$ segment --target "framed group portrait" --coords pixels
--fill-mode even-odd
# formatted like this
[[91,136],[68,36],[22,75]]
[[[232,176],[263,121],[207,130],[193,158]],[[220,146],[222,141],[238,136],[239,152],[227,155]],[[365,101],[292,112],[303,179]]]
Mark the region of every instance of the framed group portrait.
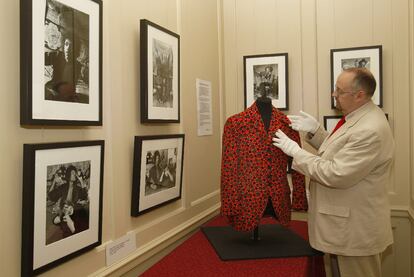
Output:
[[104,140],[92,141],[34,144],[24,144],[22,225],[21,266],[22,276],[31,276],[39,274],[87,251],[101,244],[102,222],[103,171],[104,167]]
[[135,136],[134,147],[133,178],[132,190],[131,211],[131,216],[137,216],[161,206],[181,198],[182,188],[183,159],[184,157],[184,134],[176,134],[174,135],[140,136]]
[[102,0],[20,0],[20,121],[22,125],[85,125],[95,126],[102,125]]
[[141,103],[141,123],[148,123],[155,122],[162,123],[176,123],[180,122],[180,36],[177,34],[167,29],[145,19],[140,19],[140,53],[141,95],[140,99]]
[[[377,83],[376,89],[372,98],[373,102],[380,107],[383,107],[382,86],[382,45],[375,45],[373,46],[347,48],[331,49],[330,55],[331,65],[331,91],[335,91],[336,81],[343,70],[350,68],[367,68],[373,75]],[[331,107],[333,110],[336,106],[335,99],[331,96]]]
[[288,53],[282,53],[278,54],[252,55],[243,57],[244,73],[245,108],[246,108],[253,104],[258,98],[263,97],[270,98],[273,106],[281,110],[288,110]]

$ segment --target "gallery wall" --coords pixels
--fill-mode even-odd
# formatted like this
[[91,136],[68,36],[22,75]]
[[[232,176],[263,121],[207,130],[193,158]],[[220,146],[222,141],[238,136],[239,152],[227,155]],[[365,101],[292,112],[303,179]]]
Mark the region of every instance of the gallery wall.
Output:
[[[105,139],[105,153],[104,199],[103,212],[103,245],[43,274],[43,276],[72,276],[75,268],[78,276],[94,275],[121,274],[143,262],[161,248],[162,244],[174,239],[184,231],[192,228],[216,212],[219,204],[220,138],[223,123],[227,117],[243,110],[244,104],[243,81],[243,55],[289,52],[289,109],[286,113],[293,114],[303,110],[317,117],[322,124],[323,116],[337,114],[330,107],[330,74],[329,49],[348,47],[383,44],[383,65],[384,111],[389,114],[390,124],[396,140],[396,156],[391,183],[388,189],[393,211],[410,211],[414,217],[414,162],[413,93],[414,81],[413,0],[259,0],[103,0],[103,127],[21,127],[19,123],[19,26],[19,1],[0,1],[0,29],[2,34],[0,76],[1,85],[0,120],[2,131],[0,138],[0,175],[2,179],[0,196],[2,225],[0,229],[0,267],[4,276],[19,276],[20,272],[23,144],[82,140]],[[181,122],[174,124],[140,124],[139,117],[140,58],[139,53],[139,20],[144,17],[181,35]],[[171,134],[182,133],[186,135],[184,161],[183,192],[182,199],[136,218],[130,217],[133,147],[133,138],[137,135]],[[212,81],[213,136],[197,137],[197,114],[195,84],[196,78]],[[125,260],[111,267],[105,266],[105,244],[122,236],[131,231],[136,235],[138,249]]]
[[[0,267],[4,276],[20,276],[20,268],[23,144],[101,139],[105,140],[105,150],[102,245],[53,269],[46,272],[41,276],[72,276],[75,271],[77,276],[119,274],[127,271],[146,259],[161,244],[193,228],[217,211],[219,200],[220,133],[220,96],[218,15],[217,1],[189,0],[156,0],[146,1],[124,0],[103,0],[103,127],[57,127],[44,126],[23,128],[19,123],[19,91],[20,87],[19,70],[19,1],[0,1],[0,28],[2,34],[0,76],[1,84],[0,123],[2,127],[0,142],[1,191],[0,196],[2,224],[0,238]],[[143,17],[181,35],[181,53],[181,122],[168,124],[140,124],[140,66],[139,21]],[[135,218],[130,215],[134,136],[145,135],[174,134],[185,134],[183,189],[181,199]],[[213,136],[197,137],[196,78],[211,81],[212,95]],[[122,236],[128,232],[134,232],[138,249],[120,263],[107,267],[105,263],[105,244]]]
[[[388,194],[392,208],[392,218],[395,243],[384,256],[384,268],[385,276],[410,276],[410,267],[414,268],[413,247],[405,247],[414,244],[412,237],[414,210],[414,146],[414,108],[413,85],[414,76],[413,41],[413,1],[399,0],[293,0],[289,1],[279,0],[252,1],[248,0],[223,0],[223,32],[224,112],[226,117],[242,111],[244,107],[243,56],[287,52],[289,56],[289,109],[286,114],[297,114],[301,109],[318,118],[323,125],[323,116],[339,114],[331,108],[331,86],[330,49],[377,45],[383,46],[383,111],[389,115],[389,121],[395,140],[396,149],[391,181],[388,187]],[[311,150],[310,146],[305,144],[306,149]]]

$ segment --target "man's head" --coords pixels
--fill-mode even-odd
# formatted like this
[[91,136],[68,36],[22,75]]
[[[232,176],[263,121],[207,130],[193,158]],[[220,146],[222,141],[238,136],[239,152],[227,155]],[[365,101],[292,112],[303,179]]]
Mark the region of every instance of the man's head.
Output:
[[342,111],[344,115],[346,115],[354,111],[366,103],[369,102],[375,91],[376,87],[376,82],[374,77],[370,71],[364,68],[350,68],[345,70],[339,75],[337,80],[335,89],[332,93],[332,95],[336,100],[336,108]]
[[266,73],[271,73],[273,70],[274,69],[270,66],[266,66],[265,69]]

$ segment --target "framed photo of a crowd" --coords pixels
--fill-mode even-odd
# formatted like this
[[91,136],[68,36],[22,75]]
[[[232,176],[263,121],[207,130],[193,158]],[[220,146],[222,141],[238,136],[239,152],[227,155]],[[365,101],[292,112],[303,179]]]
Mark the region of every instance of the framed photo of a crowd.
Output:
[[145,19],[140,19],[140,56],[141,62],[140,66],[141,82],[141,123],[148,123],[155,122],[162,123],[176,123],[180,122],[180,39],[179,35],[167,29]]
[[24,144],[22,231],[21,271],[23,276],[31,276],[39,274],[87,251],[101,244],[102,222],[103,171],[104,167],[104,140],[91,141],[35,144]]
[[98,126],[102,124],[102,0],[20,0],[20,91],[20,121],[22,125],[83,125]]
[[[330,53],[331,67],[331,92],[335,91],[335,83],[340,73],[344,70],[350,68],[366,68],[371,71],[377,82],[376,89],[372,98],[373,102],[380,107],[383,107],[382,86],[382,45],[370,46],[347,48],[331,49]],[[336,105],[335,100],[332,96],[331,99],[331,108],[334,109]]]
[[174,135],[142,136],[136,136],[134,144],[133,181],[132,187],[131,216],[137,216],[161,206],[181,198],[182,188],[183,159],[184,157],[184,134],[176,134]]
[[251,105],[260,97],[266,97],[271,99],[272,105],[280,110],[288,110],[289,99],[288,90],[288,53],[282,53],[278,54],[252,55],[243,57],[244,75],[245,109]]

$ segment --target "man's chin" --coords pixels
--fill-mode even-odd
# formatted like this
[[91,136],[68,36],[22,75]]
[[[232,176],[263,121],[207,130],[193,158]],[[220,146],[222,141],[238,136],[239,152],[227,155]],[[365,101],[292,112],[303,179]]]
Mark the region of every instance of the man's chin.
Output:
[[336,101],[335,105],[335,109],[340,110],[338,111],[342,111],[342,108],[338,101]]

